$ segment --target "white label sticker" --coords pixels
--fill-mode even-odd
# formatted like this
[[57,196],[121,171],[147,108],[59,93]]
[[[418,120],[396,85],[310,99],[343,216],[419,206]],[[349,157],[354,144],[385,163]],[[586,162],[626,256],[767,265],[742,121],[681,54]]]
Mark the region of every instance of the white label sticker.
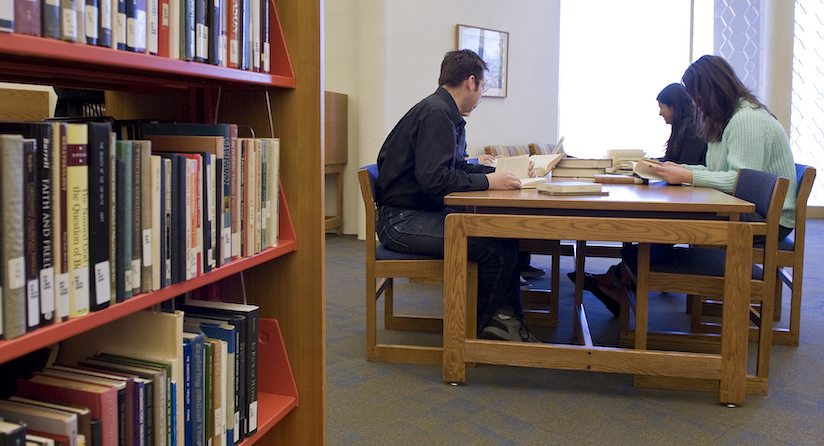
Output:
[[50,268],[47,268],[40,271],[40,284],[41,314],[47,315],[47,317],[52,314],[55,310],[54,276],[54,267]]
[[57,313],[59,318],[63,318],[69,315],[70,282],[68,273],[64,273],[55,275],[55,280],[57,296],[56,301]]
[[131,272],[132,276],[132,288],[139,291],[141,287],[141,268],[140,259],[133,259],[132,264],[132,268]]
[[148,267],[152,266],[152,242],[151,229],[143,229],[143,266]]
[[39,281],[36,279],[27,281],[27,311],[28,327],[34,327],[39,325],[40,318],[39,303],[40,299],[39,292]]
[[89,271],[88,267],[82,267],[80,268],[76,268],[73,272],[72,278],[74,283],[74,307],[77,312],[83,311],[89,308]]
[[111,279],[109,261],[98,262],[94,267],[96,298],[96,304],[101,305],[111,300],[111,291],[110,281]]
[[9,282],[8,287],[11,290],[17,289],[25,285],[25,266],[24,257],[21,257],[10,259],[8,263]]

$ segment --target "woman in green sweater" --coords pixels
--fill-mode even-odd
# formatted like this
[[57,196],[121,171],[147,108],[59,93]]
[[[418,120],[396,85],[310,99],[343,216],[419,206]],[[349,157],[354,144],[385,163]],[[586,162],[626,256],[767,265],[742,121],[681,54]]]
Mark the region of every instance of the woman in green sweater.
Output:
[[[708,143],[705,165],[683,165],[670,162],[653,168],[669,183],[715,188],[727,193],[732,193],[739,169],[743,168],[764,171],[786,177],[790,180],[790,186],[784,202],[780,222],[779,239],[786,237],[795,226],[796,180],[794,161],[787,137],[782,126],[769,111],[738,78],[730,65],[722,57],[706,54],[691,64],[682,77],[683,84],[696,106],[696,120],[700,131]],[[585,287],[604,303],[613,314],[618,317],[619,305],[620,268],[616,264],[603,275],[586,274]],[[740,217],[745,221],[764,221],[758,214],[745,214]]]

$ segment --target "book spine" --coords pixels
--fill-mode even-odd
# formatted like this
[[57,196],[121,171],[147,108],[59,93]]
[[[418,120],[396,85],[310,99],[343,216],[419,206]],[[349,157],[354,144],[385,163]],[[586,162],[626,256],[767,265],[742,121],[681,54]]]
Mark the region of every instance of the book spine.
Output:
[[244,168],[245,172],[244,185],[244,201],[246,208],[244,217],[245,219],[244,225],[245,239],[244,245],[245,249],[244,256],[250,256],[255,254],[256,212],[255,204],[256,202],[255,177],[257,163],[253,139],[245,139],[244,160]]
[[181,52],[181,59],[190,61],[195,59],[196,51],[196,0],[181,0],[181,14],[184,25],[182,29],[183,36],[182,37],[183,48]]
[[89,310],[89,235],[88,218],[89,214],[88,181],[88,137],[86,124],[67,124],[67,142],[68,146],[67,173],[67,187],[68,199],[67,204],[69,229],[67,250],[68,254],[70,287],[69,308],[69,318],[87,314]]
[[150,276],[151,290],[159,290],[161,287],[161,235],[162,219],[161,215],[162,203],[162,161],[160,155],[152,155],[150,158],[151,170],[151,213],[150,217],[151,225],[151,256],[149,267],[151,272]]
[[169,0],[169,8],[170,12],[169,19],[169,57],[173,59],[181,59],[181,20],[181,0]]
[[170,0],[159,0],[158,21],[157,55],[163,57],[170,57],[170,29],[171,7]]
[[84,16],[85,42],[90,45],[97,45],[99,38],[99,0],[85,0]]
[[142,176],[142,153],[140,141],[132,140],[132,185],[131,190],[132,194],[131,227],[131,247],[132,262],[131,266],[132,276],[132,295],[136,295],[140,293],[142,288],[141,282],[142,276],[141,272],[142,254],[142,214],[143,210],[142,199],[142,189],[143,185]]
[[41,7],[41,36],[59,40],[61,35],[60,32],[60,0],[43,0]]
[[195,55],[194,60],[197,62],[205,63],[209,61],[209,33],[208,10],[207,0],[195,0],[195,32],[194,36],[195,42]]
[[55,122],[52,127],[53,139],[56,143],[54,147],[53,158],[53,189],[56,194],[54,202],[55,209],[54,216],[54,241],[53,245],[55,273],[55,293],[56,321],[65,321],[69,316],[70,282],[69,278],[67,242],[68,236],[68,219],[67,206],[68,200],[66,176],[67,172],[68,150],[66,130],[67,123],[63,122]]
[[118,232],[117,219],[118,182],[117,163],[117,155],[116,150],[117,144],[116,135],[114,131],[110,132],[109,157],[109,232],[110,286],[110,303],[117,303],[117,271],[119,267],[117,253]]
[[239,0],[228,0],[226,5],[227,9],[227,27],[228,53],[227,64],[229,68],[239,68],[239,45],[240,41],[239,37],[240,29],[240,19]]
[[202,209],[203,235],[203,246],[205,253],[203,260],[203,271],[207,272],[216,266],[215,261],[216,252],[215,247],[215,209],[214,162],[214,155],[210,153],[204,153],[201,157],[202,171],[201,169],[202,197],[201,205]]
[[116,215],[117,223],[117,246],[118,250],[117,257],[119,263],[117,273],[117,302],[123,301],[131,298],[133,290],[132,279],[132,169],[132,141],[117,140],[117,157],[118,161],[117,170],[117,211]]
[[76,16],[76,42],[81,43],[86,43],[86,34],[85,25],[86,21],[85,14],[85,0],[75,0]]
[[255,229],[254,234],[254,252],[257,253],[261,251],[261,219],[262,215],[261,208],[262,202],[261,179],[261,169],[262,165],[261,160],[261,139],[254,139],[255,149],[255,162],[253,166],[254,184],[255,188],[254,203],[254,225]]
[[147,16],[147,24],[145,49],[146,53],[153,55],[158,55],[159,49],[159,33],[160,21],[159,0],[146,0]]
[[208,28],[209,32],[208,39],[208,60],[210,64],[216,65],[220,65],[222,58],[222,46],[221,42],[222,38],[221,30],[222,18],[221,0],[206,0],[208,11]]
[[98,23],[98,38],[97,43],[99,46],[111,48],[113,44],[112,38],[113,0],[99,0]]
[[78,40],[77,27],[77,10],[76,1],[83,1],[81,0],[60,0],[61,10],[60,35],[60,39],[65,41],[74,42]]
[[0,135],[0,170],[5,174],[0,176],[0,218],[2,229],[1,245],[2,265],[0,275],[3,290],[2,301],[2,332],[5,339],[12,339],[24,334],[26,330],[26,303],[23,210],[23,184],[22,180],[24,165],[22,135]]
[[112,0],[113,27],[113,48],[120,50],[126,50],[127,36],[127,0]]
[[41,8],[39,0],[14,0],[14,32],[17,33],[37,36],[41,36]]
[[279,235],[279,205],[280,201],[279,192],[280,140],[279,138],[271,138],[268,147],[268,172],[267,181],[269,184],[270,193],[266,195],[272,200],[269,205],[268,216],[268,234],[267,239],[268,243],[267,247],[272,247],[277,246]]
[[39,281],[40,287],[40,325],[44,326],[55,322],[55,292],[54,288],[53,213],[52,164],[52,126],[48,123],[40,123],[36,125],[40,136],[38,140],[39,145],[37,165],[39,170],[39,186],[37,192],[40,196],[40,204],[38,220],[38,227],[40,239],[38,250],[40,261]]
[[40,241],[38,225],[38,220],[40,205],[40,196],[38,192],[37,162],[38,158],[36,140],[25,138],[23,140],[24,174],[22,178],[24,195],[24,240],[27,319],[26,324],[28,332],[39,328],[40,318],[39,272],[41,263],[39,251]]
[[261,16],[262,26],[261,37],[262,41],[261,56],[261,71],[265,73],[269,73],[271,68],[270,39],[270,9],[269,0],[261,0]]
[[111,267],[109,251],[111,243],[109,190],[110,182],[109,174],[111,165],[110,161],[111,125],[106,122],[93,122],[88,124],[89,135],[89,227],[91,240],[95,240],[90,247],[90,265],[92,269],[93,279],[91,283],[92,288],[90,304],[92,312],[108,307],[111,300]]
[[164,202],[163,213],[163,230],[161,235],[162,239],[165,244],[162,250],[163,264],[162,276],[164,277],[164,286],[172,285],[172,261],[171,257],[172,247],[172,239],[171,241],[172,227],[172,163],[171,159],[165,158],[163,160],[164,173],[163,174],[165,185],[163,189]]
[[193,339],[192,348],[192,400],[193,406],[192,410],[193,426],[193,446],[204,446],[204,352],[204,335],[200,334]]
[[192,393],[193,381],[192,376],[193,364],[193,357],[192,350],[194,349],[190,338],[183,338],[183,395],[184,401],[183,405],[184,413],[184,445],[189,446],[194,446],[195,443],[193,439],[194,422],[192,415],[193,408]]
[[141,164],[141,174],[140,178],[141,184],[141,275],[141,292],[148,292],[152,291],[152,267],[153,261],[152,254],[153,250],[152,245],[152,229],[153,225],[152,214],[152,180],[151,157],[151,141],[141,140],[140,143],[141,156],[140,160]]
[[249,24],[248,30],[250,31],[249,40],[250,47],[248,53],[250,70],[260,72],[261,70],[260,62],[261,46],[261,0],[249,0],[250,7]]

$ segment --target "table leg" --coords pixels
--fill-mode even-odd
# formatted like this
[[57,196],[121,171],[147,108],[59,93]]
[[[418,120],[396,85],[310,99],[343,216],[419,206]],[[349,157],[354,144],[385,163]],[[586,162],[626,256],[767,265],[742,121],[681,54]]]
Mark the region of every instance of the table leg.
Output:
[[468,245],[466,233],[459,215],[448,215],[445,222],[444,271],[444,288],[443,355],[443,380],[452,383],[466,382],[466,353],[465,344],[467,309],[467,269],[468,265],[467,252]]
[[731,404],[743,403],[746,387],[746,365],[748,349],[749,326],[748,314],[751,289],[751,251],[752,229],[750,225],[742,224],[740,230],[730,231],[731,242],[727,248],[725,267],[725,285],[722,312],[721,378],[719,389],[719,402]]

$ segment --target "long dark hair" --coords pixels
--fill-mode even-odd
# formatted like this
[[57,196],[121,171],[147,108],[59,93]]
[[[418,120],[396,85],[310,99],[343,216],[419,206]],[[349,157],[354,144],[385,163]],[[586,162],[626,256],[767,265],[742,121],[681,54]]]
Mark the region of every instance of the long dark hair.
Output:
[[695,123],[695,108],[691,98],[683,86],[677,83],[673,83],[665,87],[657,96],[657,101],[671,108],[673,112],[671,123],[671,133],[666,145],[665,159],[677,161],[680,159],[681,150],[684,144],[685,139],[697,135],[697,131]]
[[738,78],[733,69],[725,59],[719,56],[709,55],[704,55],[690,65],[685,72],[682,79],[685,88],[696,104],[696,120],[699,124],[699,128],[707,141],[712,142],[720,141],[724,129],[735,112],[740,99],[744,99],[754,104],[756,108],[762,108],[769,111]]

